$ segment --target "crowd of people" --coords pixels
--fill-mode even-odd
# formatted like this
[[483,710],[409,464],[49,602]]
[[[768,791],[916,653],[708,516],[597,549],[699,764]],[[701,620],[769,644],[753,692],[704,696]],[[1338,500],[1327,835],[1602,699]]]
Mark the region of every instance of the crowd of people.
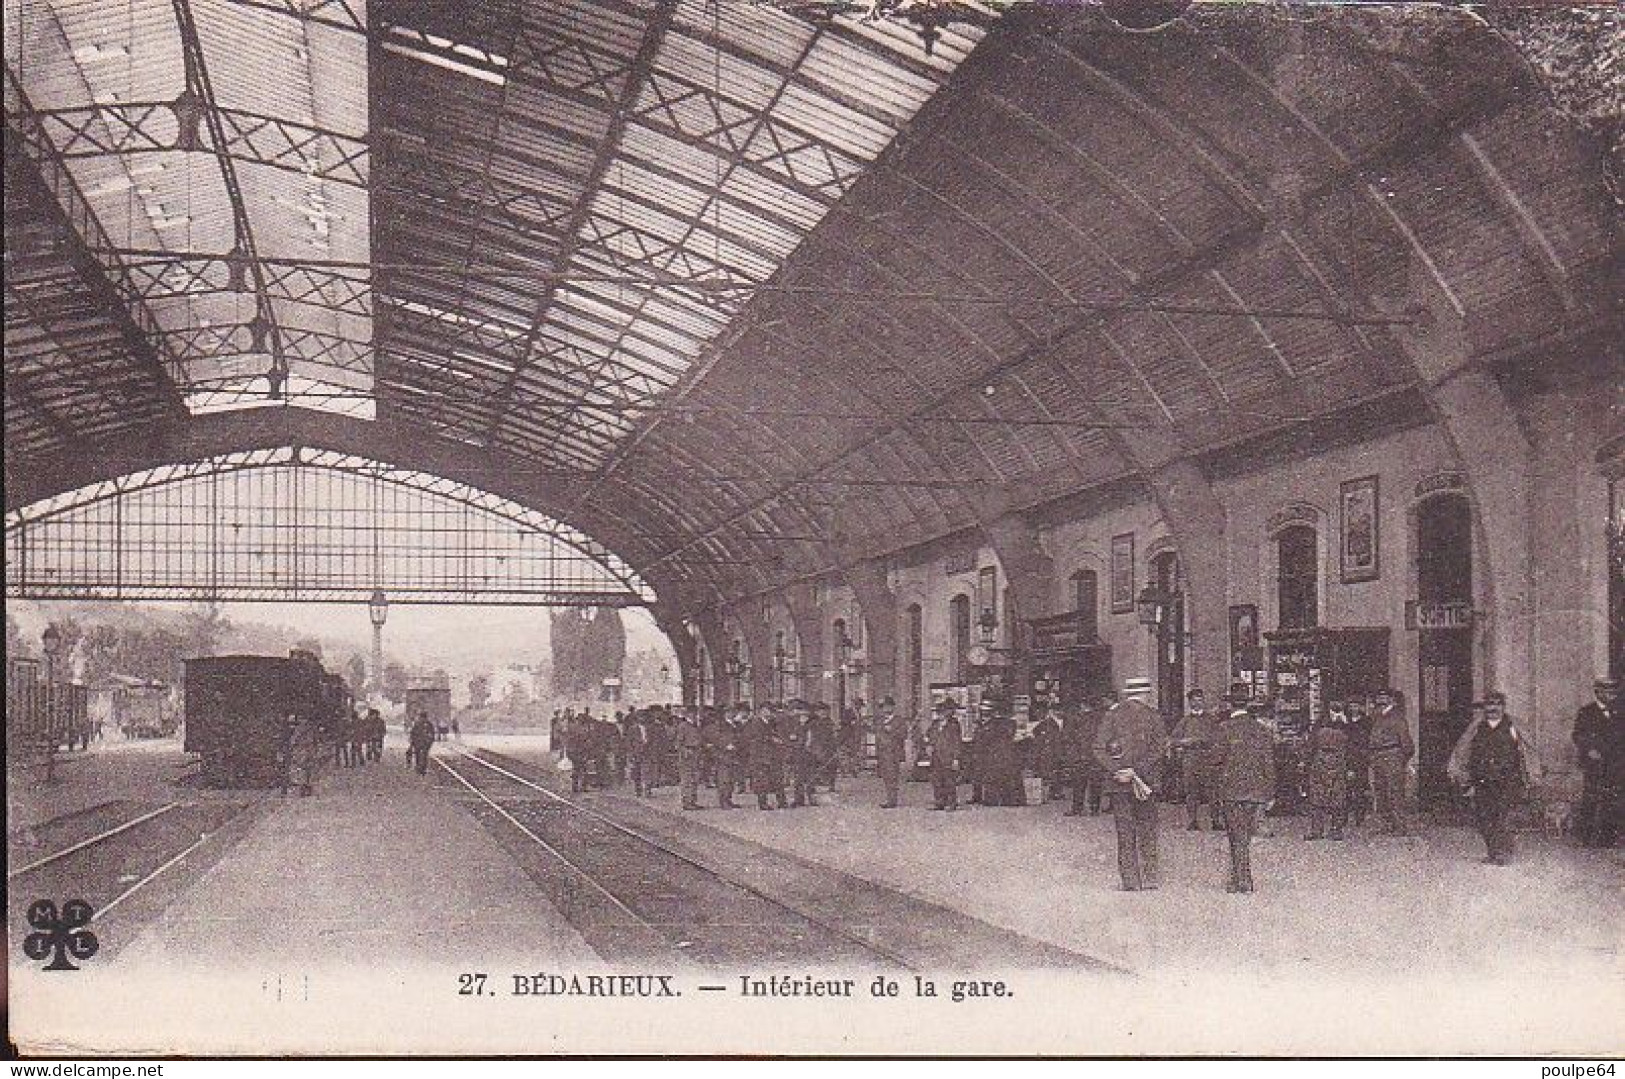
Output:
[[[1197,688],[1173,724],[1152,706],[1153,688],[1148,679],[1129,679],[1118,693],[1075,708],[1042,707],[1034,722],[1019,724],[1005,703],[986,699],[970,710],[952,700],[940,701],[924,725],[903,716],[889,697],[871,713],[860,704],[839,712],[819,702],[635,708],[600,719],[587,710],[555,713],[552,738],[579,791],[630,783],[639,797],[661,786],[678,785],[683,809],[701,809],[701,790],[709,788],[719,809],[737,809],[751,795],[761,811],[816,805],[820,790],[834,790],[838,777],[856,773],[868,738],[886,810],[901,806],[904,778],[929,778],[933,811],[957,811],[967,784],[970,805],[1011,806],[1071,798],[1067,815],[1111,813],[1117,826],[1121,883],[1127,891],[1156,889],[1158,803],[1182,804],[1188,829],[1226,831],[1230,858],[1229,889],[1252,892],[1251,839],[1283,789],[1272,706],[1237,684],[1214,709]],[[1301,773],[1288,779],[1305,811],[1304,840],[1338,842],[1370,820],[1379,834],[1403,836],[1412,832],[1406,798],[1418,751],[1402,693],[1390,687],[1360,698],[1332,700],[1302,742]],[[1470,803],[1490,864],[1507,865],[1514,856],[1512,813],[1531,791],[1527,741],[1497,692],[1476,703],[1473,719],[1451,752],[1445,772]],[[1585,845],[1607,847],[1617,842],[1625,783],[1625,728],[1614,683],[1599,680],[1592,701],[1575,720],[1574,739],[1586,787],[1572,818],[1575,835]]]
[[683,808],[698,809],[700,787],[715,789],[718,808],[736,808],[735,797],[753,793],[760,809],[789,808],[815,804],[817,789],[834,790],[839,776],[855,774],[861,749],[860,702],[839,715],[827,704],[794,701],[754,708],[742,705],[731,708],[654,706],[615,713],[613,719],[594,717],[590,710],[564,709],[554,715],[551,731],[552,744],[569,763],[573,789],[577,792],[631,783],[636,794],[644,797],[659,786],[680,786]]

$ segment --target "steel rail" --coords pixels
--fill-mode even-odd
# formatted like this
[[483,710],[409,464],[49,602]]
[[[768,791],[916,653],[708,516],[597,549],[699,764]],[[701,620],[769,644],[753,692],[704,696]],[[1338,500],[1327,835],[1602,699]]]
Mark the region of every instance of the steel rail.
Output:
[[8,873],[7,880],[11,881],[86,848],[90,847],[168,812],[184,804],[176,801],[136,817],[108,830],[74,844],[62,850],[35,861]]
[[739,881],[642,832],[521,776],[464,749],[453,747],[454,751],[464,758],[502,775],[584,815],[590,817],[639,842],[672,857],[722,883],[745,892],[825,931],[840,937],[909,971],[919,971],[920,967],[887,948],[839,926],[811,915],[747,883]]

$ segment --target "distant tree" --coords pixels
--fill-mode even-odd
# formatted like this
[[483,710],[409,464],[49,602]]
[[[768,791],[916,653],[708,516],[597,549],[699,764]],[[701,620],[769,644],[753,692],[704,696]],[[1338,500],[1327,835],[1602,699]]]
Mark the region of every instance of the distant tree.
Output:
[[94,685],[114,673],[125,673],[121,668],[125,659],[123,652],[133,643],[133,639],[141,636],[139,629],[122,633],[113,626],[102,622],[90,626],[81,637],[78,644],[83,676],[87,683]]
[[36,650],[25,640],[19,625],[11,613],[7,612],[5,617],[6,625],[6,653],[9,658],[29,658],[36,655]]
[[322,659],[323,651],[320,641],[314,638],[300,638],[294,643],[293,648],[298,650],[307,651],[314,655],[318,660]]
[[362,693],[366,688],[367,668],[365,659],[359,654],[352,654],[346,663],[344,668],[346,680],[352,691],[358,694]]
[[564,698],[594,696],[605,677],[621,677],[626,654],[626,634],[618,609],[609,607],[556,610],[551,617],[552,690]]
[[183,616],[183,634],[186,639],[187,659],[219,654],[222,645],[234,627],[224,615],[222,604],[217,601],[204,601],[190,605]]
[[515,680],[508,683],[502,702],[503,709],[510,713],[521,711],[530,703],[531,696],[523,681]]
[[[60,642],[54,665],[54,677],[60,680],[68,680],[74,676],[75,664],[79,644],[85,633],[83,625],[72,616],[50,620],[49,626],[56,629]],[[44,658],[42,644],[41,653]]]
[[402,704],[406,699],[406,692],[410,682],[410,674],[404,666],[394,661],[388,661],[384,665],[380,689],[384,697],[393,704]]
[[468,687],[469,706],[476,709],[482,708],[488,703],[490,695],[490,675],[483,673],[472,676],[469,680]]

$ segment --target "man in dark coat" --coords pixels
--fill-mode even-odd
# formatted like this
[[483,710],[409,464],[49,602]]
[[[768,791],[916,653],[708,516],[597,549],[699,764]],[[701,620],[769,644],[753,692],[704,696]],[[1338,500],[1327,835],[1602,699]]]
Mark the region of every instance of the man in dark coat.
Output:
[[387,725],[380,711],[375,708],[368,708],[366,713],[368,740],[367,751],[369,759],[373,761],[378,761],[382,759],[383,747],[387,731]]
[[697,810],[701,808],[698,799],[698,789],[703,761],[704,736],[698,721],[697,708],[689,707],[685,712],[674,734],[678,760],[678,768],[682,808],[686,810]]
[[904,761],[908,724],[898,713],[894,699],[888,696],[881,700],[879,713],[876,719],[876,749],[877,771],[885,793],[882,808],[895,808],[899,805],[901,774]]
[[1230,866],[1227,891],[1249,894],[1254,891],[1250,860],[1250,847],[1259,814],[1273,799],[1276,785],[1273,734],[1262,721],[1268,710],[1268,703],[1259,701],[1233,710],[1230,716],[1216,731],[1212,754],[1216,795],[1222,807],[1229,842]]
[[1328,835],[1333,840],[1343,840],[1349,799],[1348,720],[1345,704],[1339,700],[1330,703],[1327,718],[1316,726],[1310,738],[1308,752],[1308,789],[1309,823],[1306,840],[1318,840]]
[[737,807],[733,800],[737,787],[742,758],[742,738],[739,720],[731,715],[707,729],[708,743],[707,747],[712,759],[719,809],[733,809]]
[[830,745],[824,741],[824,730],[818,719],[817,706],[809,707],[803,703],[795,706],[789,711],[782,732],[792,786],[792,807],[816,806],[815,783],[819,778],[832,779],[831,774],[825,768],[824,750]]
[[1163,763],[1167,750],[1167,735],[1162,716],[1148,704],[1153,690],[1150,679],[1133,677],[1125,682],[1123,701],[1110,709],[1102,718],[1092,749],[1095,759],[1109,777],[1113,811],[1118,841],[1118,863],[1124,891],[1152,890],[1158,887],[1157,820],[1156,793],[1161,784]]
[[1514,850],[1513,834],[1508,822],[1508,814],[1527,789],[1528,781],[1522,737],[1513,722],[1505,713],[1505,695],[1492,691],[1483,701],[1483,719],[1473,734],[1468,748],[1466,768],[1476,825],[1486,845],[1488,864],[1510,865]]
[[1357,827],[1362,825],[1371,812],[1373,803],[1370,758],[1370,718],[1367,703],[1362,699],[1348,702],[1348,739],[1349,813],[1352,824]]
[[990,795],[989,759],[991,755],[991,745],[994,735],[991,722],[991,703],[981,701],[976,707],[968,712],[963,721],[967,728],[963,729],[968,745],[963,748],[960,763],[965,766],[971,786],[970,805],[991,804],[993,800]]
[[1586,846],[1604,848],[1613,846],[1625,821],[1625,733],[1625,710],[1620,704],[1617,685],[1608,679],[1598,679],[1593,686],[1594,700],[1581,707],[1576,716],[1572,735],[1584,781],[1582,797],[1575,816],[1574,827],[1577,838]]
[[1026,804],[1022,769],[1016,739],[1015,720],[1002,705],[993,705],[986,716],[987,731],[984,785],[984,804],[999,806],[1018,806]]
[[1043,791],[1042,802],[1047,802],[1060,797],[1060,783],[1061,765],[1064,755],[1062,744],[1063,733],[1057,711],[1053,705],[1046,705],[1039,721],[1034,725],[1030,741],[1031,756],[1030,763],[1033,773],[1040,779]]
[[958,705],[951,699],[938,704],[935,717],[927,737],[930,756],[930,770],[934,799],[933,810],[955,811],[958,807],[958,767],[963,744],[962,729],[957,715]]
[[647,711],[634,708],[628,710],[622,722],[621,739],[628,774],[633,782],[635,795],[642,798],[650,793],[652,774],[649,766],[650,722]]
[[1105,788],[1105,774],[1094,758],[1093,747],[1101,718],[1114,702],[1104,698],[1097,702],[1082,702],[1067,716],[1063,730],[1071,771],[1072,794],[1070,807],[1065,814],[1071,816],[1083,815],[1086,808],[1090,815],[1099,815]]
[[811,757],[811,779],[826,786],[832,791],[836,789],[840,735],[832,708],[827,704],[820,702],[809,705],[802,701],[799,706],[800,713],[797,717],[805,726],[809,727],[808,746]]
[[751,789],[761,810],[786,807],[783,772],[783,749],[777,724],[767,708],[763,707],[755,710],[746,726],[746,755]]
[[1186,711],[1174,731],[1171,744],[1178,760],[1182,789],[1188,813],[1188,830],[1201,830],[1202,805],[1208,805],[1208,816],[1213,828],[1219,827],[1218,814],[1209,786],[1211,752],[1217,715],[1208,711],[1202,690],[1195,687],[1188,692]]
[[1401,836],[1410,834],[1403,810],[1407,767],[1415,752],[1415,743],[1399,690],[1387,689],[1378,692],[1377,709],[1371,720],[1369,751],[1375,791],[1375,811],[1386,833]]
[[418,774],[423,776],[426,772],[431,747],[436,738],[435,724],[425,715],[420,715],[409,732],[409,757]]

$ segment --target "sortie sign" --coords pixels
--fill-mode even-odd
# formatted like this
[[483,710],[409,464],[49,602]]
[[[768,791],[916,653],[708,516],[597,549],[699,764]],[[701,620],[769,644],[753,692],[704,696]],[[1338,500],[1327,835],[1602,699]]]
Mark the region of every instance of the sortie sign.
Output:
[[1469,602],[1431,602],[1425,603],[1413,601],[1407,603],[1407,628],[1418,630],[1447,630],[1471,628],[1474,621],[1474,610]]

